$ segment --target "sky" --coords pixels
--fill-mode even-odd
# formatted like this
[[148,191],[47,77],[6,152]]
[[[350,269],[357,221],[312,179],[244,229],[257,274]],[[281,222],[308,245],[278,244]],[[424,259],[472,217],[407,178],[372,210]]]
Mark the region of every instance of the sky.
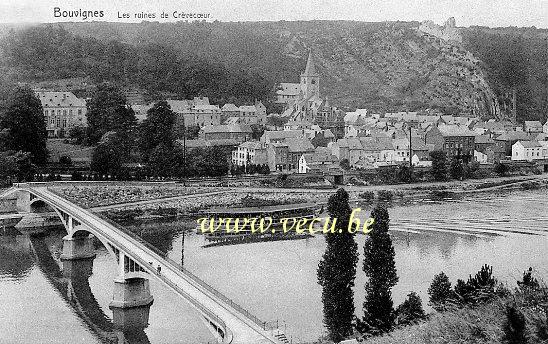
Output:
[[[155,13],[155,18],[147,20],[163,22],[181,20],[173,17],[173,13],[190,13],[209,14],[208,20],[230,21],[327,20],[352,20],[378,22],[387,20],[416,21],[431,20],[442,25],[448,17],[455,17],[458,26],[482,25],[491,27],[510,26],[548,28],[548,0],[216,0],[52,0],[0,0],[0,23],[78,21],[100,20],[104,21],[139,22],[144,19],[134,17],[140,13]],[[54,17],[56,6],[59,14],[65,11],[103,11],[103,17],[85,19]],[[167,13],[167,18],[159,17],[162,12]]]

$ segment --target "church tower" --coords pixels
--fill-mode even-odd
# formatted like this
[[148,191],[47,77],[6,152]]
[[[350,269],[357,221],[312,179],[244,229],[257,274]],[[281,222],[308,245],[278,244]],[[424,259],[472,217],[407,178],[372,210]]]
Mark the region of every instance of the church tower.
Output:
[[308,99],[313,96],[318,98],[320,97],[319,90],[319,76],[316,72],[315,67],[312,51],[310,50],[307,63],[305,71],[301,75],[300,86],[301,84],[301,89],[304,95],[305,99]]

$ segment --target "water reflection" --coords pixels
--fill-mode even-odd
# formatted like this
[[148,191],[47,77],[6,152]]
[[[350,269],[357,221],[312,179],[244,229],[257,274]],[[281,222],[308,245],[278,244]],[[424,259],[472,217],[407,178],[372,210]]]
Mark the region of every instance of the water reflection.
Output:
[[[56,252],[61,251],[54,248],[54,253],[52,253],[46,240],[52,238],[39,234],[29,235],[5,236],[0,237],[1,271],[17,278],[23,278],[31,269],[35,265],[62,299],[100,343],[111,344],[133,344],[150,343],[144,330],[145,326],[141,324],[125,322],[121,324],[114,322],[105,314],[94,296],[89,283],[89,279],[93,271],[93,259],[65,260],[60,262],[55,259]],[[15,264],[21,264],[22,268],[14,269]]]
[[23,236],[8,235],[4,236],[0,236],[0,258],[0,276],[4,276],[16,280],[22,280],[28,275],[33,266],[33,261],[30,254],[30,250],[28,237]]

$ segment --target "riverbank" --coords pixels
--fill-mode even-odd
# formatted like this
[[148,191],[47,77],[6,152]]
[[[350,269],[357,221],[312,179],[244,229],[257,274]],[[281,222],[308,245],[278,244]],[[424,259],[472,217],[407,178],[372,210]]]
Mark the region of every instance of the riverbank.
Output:
[[[242,203],[244,199],[251,197],[267,204],[271,203],[280,204],[292,204],[306,202],[325,204],[330,196],[334,193],[335,189],[293,189],[259,188],[253,187],[251,188],[215,188],[214,192],[206,192],[202,189],[198,192],[167,198],[163,197],[144,201],[128,202],[95,208],[94,211],[106,211],[108,216],[114,219],[124,217],[126,213],[135,216],[160,215],[164,213],[170,216],[180,215],[191,216],[211,207],[231,207]],[[448,197],[454,194],[462,194],[484,192],[492,192],[507,189],[532,189],[548,187],[548,175],[542,175],[495,178],[476,180],[455,181],[414,184],[408,184],[377,186],[343,186],[348,192],[351,200],[356,201],[394,200],[412,198]]]
[[[545,343],[548,339],[548,324],[545,311],[547,288],[541,288],[537,290],[527,289],[523,290],[518,289],[504,297],[498,298],[490,302],[473,307],[469,307],[430,314],[426,321],[414,325],[396,329],[388,334],[359,341],[355,340],[342,341],[341,344],[392,344],[396,343],[415,344],[452,344],[469,343],[488,344],[511,343]],[[523,318],[523,328],[517,327],[518,323],[514,321],[521,316],[516,316],[511,326],[507,325],[509,318],[508,307],[513,307]],[[319,341],[314,344],[327,344],[333,342],[327,341]],[[509,332],[515,341],[508,339]]]

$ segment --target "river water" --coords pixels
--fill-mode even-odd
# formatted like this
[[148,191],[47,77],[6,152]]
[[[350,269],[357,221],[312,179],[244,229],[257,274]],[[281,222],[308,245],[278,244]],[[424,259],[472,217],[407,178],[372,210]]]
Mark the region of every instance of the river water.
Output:
[[[148,327],[138,333],[122,333],[111,324],[112,312],[108,307],[112,294],[116,268],[115,261],[102,246],[98,246],[91,276],[78,278],[63,276],[61,259],[63,230],[51,231],[45,236],[28,236],[7,228],[0,236],[0,343],[213,343],[214,339],[200,319],[199,314],[182,299],[154,279],[149,283],[155,299],[151,308]],[[471,195],[442,199],[417,199],[395,202],[389,208],[399,282],[393,291],[395,305],[401,303],[409,292],[414,291],[420,295],[426,308],[428,297],[426,291],[434,275],[443,270],[454,283],[457,278],[465,279],[486,264],[492,265],[497,278],[512,287],[530,265],[542,276],[548,276],[548,190],[535,190]],[[200,235],[184,232],[184,228],[195,227],[190,221],[175,220],[168,222],[133,225],[135,230],[174,260],[183,262],[185,267],[264,321],[277,321],[295,341],[312,341],[326,334],[322,322],[321,289],[317,282],[316,270],[325,248],[325,241],[321,235],[301,240],[265,242],[225,246],[203,247],[208,242]],[[361,317],[365,279],[361,266],[365,236],[357,235],[360,254],[355,291],[356,314]],[[363,216],[369,215],[370,205],[353,204],[364,209]]]

